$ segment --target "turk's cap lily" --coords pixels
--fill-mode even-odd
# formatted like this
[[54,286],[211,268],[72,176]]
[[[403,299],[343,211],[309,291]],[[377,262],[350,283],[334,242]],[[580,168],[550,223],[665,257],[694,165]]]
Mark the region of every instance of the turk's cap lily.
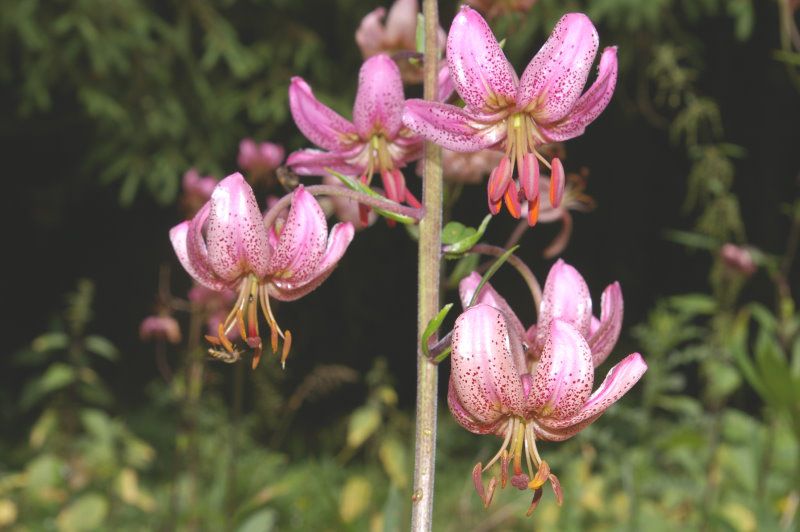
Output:
[[336,266],[354,237],[354,225],[348,222],[337,223],[329,232],[324,212],[315,198],[301,185],[292,193],[292,203],[287,219],[269,229],[269,244],[273,250],[268,266],[269,287],[270,295],[280,300],[289,301],[303,296],[318,287],[330,274]]
[[[530,225],[535,224],[539,198],[539,160],[550,169],[552,182],[563,183],[563,168],[558,157],[547,162],[539,150],[542,144],[570,139],[581,135],[585,129],[607,106],[615,88],[617,75],[616,47],[603,50],[596,81],[583,92],[599,42],[598,34],[588,17],[580,13],[570,13],[561,18],[548,39],[519,78],[506,58],[487,23],[476,11],[464,6],[455,18],[448,35],[447,54],[450,76],[460,97],[466,104],[465,108],[434,102],[412,99],[406,103],[403,119],[408,128],[427,139],[453,151],[472,152],[492,148],[504,151],[505,156],[491,176],[488,191],[490,210],[496,215],[504,201],[512,216],[521,216],[520,199],[529,203]],[[551,187],[550,202],[555,208],[559,204],[563,187]],[[512,180],[515,164],[518,178]]]
[[269,142],[262,142],[258,143],[248,137],[240,141],[237,159],[239,167],[248,172],[260,175],[271,173],[280,166],[283,161],[285,156],[285,152],[283,147],[277,144]]
[[509,421],[516,419],[532,425],[537,438],[553,441],[561,441],[574,435],[596,419],[634,385],[648,368],[639,353],[631,354],[613,367],[599,388],[592,393],[594,370],[590,349],[582,335],[568,322],[555,320],[549,324],[548,338],[539,361],[531,364],[524,354],[523,339],[501,310],[486,304],[479,304],[469,308],[457,319],[453,333],[452,364],[448,402],[455,418],[466,429],[476,433],[493,433],[502,435]]
[[181,223],[171,229],[170,236],[174,249],[183,267],[199,284],[218,291],[237,288],[242,278],[250,274],[260,278],[268,273],[270,250],[265,227],[253,192],[240,173],[234,173],[218,183],[209,200],[192,219]]
[[722,260],[724,265],[730,269],[746,276],[752,275],[757,270],[758,266],[751,249],[730,243],[723,244],[719,251],[719,255]]
[[147,341],[154,339],[164,340],[173,344],[178,344],[181,340],[181,332],[179,324],[172,316],[166,315],[153,315],[145,318],[140,325],[139,332],[140,340]]

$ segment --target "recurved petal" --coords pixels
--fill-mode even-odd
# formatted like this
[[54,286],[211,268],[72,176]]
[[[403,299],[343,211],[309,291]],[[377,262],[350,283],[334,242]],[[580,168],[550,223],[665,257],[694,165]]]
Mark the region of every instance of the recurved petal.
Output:
[[463,5],[452,24],[447,39],[447,57],[451,75],[457,91],[468,107],[485,112],[492,112],[514,102],[517,93],[518,79],[513,67],[508,61],[488,25],[479,13]]
[[559,259],[551,268],[545,283],[537,324],[537,343],[542,346],[545,338],[548,333],[548,324],[554,319],[558,319],[568,322],[584,336],[588,336],[592,315],[592,304],[589,289],[581,275],[576,269]]
[[364,58],[367,58],[381,52],[385,36],[385,30],[382,21],[386,14],[385,8],[379,7],[372,11],[363,18],[355,34],[355,40],[361,51]]
[[448,101],[455,90],[455,86],[452,78],[450,75],[448,61],[441,61],[439,67],[437,89],[437,101],[444,103]]
[[607,106],[614,92],[616,86],[618,67],[616,51],[616,46],[605,48],[601,57],[597,79],[592,85],[578,100],[568,115],[561,120],[553,124],[546,124],[540,129],[550,142],[562,141],[577,137],[582,134],[587,126],[596,119]]
[[453,381],[452,372],[448,388],[448,405],[451,412],[456,421],[463,427],[469,431],[478,434],[488,434],[495,433],[497,430],[505,421],[503,417],[498,417],[495,421],[487,423],[482,423],[470,414],[459,401],[458,396]]
[[567,322],[555,319],[549,325],[543,351],[534,376],[532,390],[528,400],[527,413],[538,418],[562,419],[573,415],[579,411],[591,394],[594,369],[589,348],[584,338],[577,329]]
[[601,385],[575,414],[569,417],[561,419],[556,418],[544,419],[537,422],[552,437],[548,438],[556,441],[569,438],[596,420],[600,415],[634,386],[647,370],[647,365],[639,353],[633,353],[625,358],[611,369]]
[[624,304],[620,284],[616,282],[607,287],[604,291],[601,298],[601,316],[598,327],[589,338],[588,343],[592,352],[594,367],[598,366],[606,359],[616,343],[619,337],[622,326],[624,310]]
[[[518,333],[522,339],[525,337],[525,330],[521,322],[505,299],[487,282],[476,299],[475,304],[487,304],[502,311],[506,316],[509,322]],[[477,272],[473,272],[459,282],[459,293],[463,308],[466,309],[470,302],[476,289],[482,278]]]
[[345,159],[346,157],[345,153],[339,152],[329,152],[313,149],[305,149],[293,152],[287,159],[286,164],[295,172],[300,175],[324,175],[328,174],[327,169],[331,169],[337,172],[349,175],[358,175],[363,172],[363,168],[349,164]]
[[335,268],[352,240],[354,233],[354,226],[348,222],[336,224],[332,229],[329,237],[326,251],[321,259],[313,276],[303,283],[297,283],[290,279],[273,279],[270,285],[270,293],[277,299],[284,301],[291,301],[304,296],[314,290],[325,281]]
[[214,190],[210,202],[211,206],[207,224],[206,238],[209,264],[214,272],[221,278],[230,283],[248,273],[254,273],[260,277],[266,274],[270,255],[266,229],[253,192],[240,173],[234,173],[221,181]]
[[453,151],[462,152],[473,152],[485,149],[496,144],[505,138],[506,130],[502,120],[483,120],[478,116],[456,106],[417,99],[411,99],[406,101],[405,109],[403,115],[403,122],[413,132],[433,142]]
[[[292,194],[292,203],[288,216],[277,237],[277,243],[270,258],[267,273],[271,276],[296,284],[303,284],[314,275],[325,251],[327,235],[327,224],[324,213],[318,203],[311,194],[306,191],[302,184]],[[271,240],[276,241],[275,236]],[[270,232],[275,230],[271,227]]]
[[533,58],[522,75],[517,96],[517,106],[532,111],[537,123],[545,124],[559,120],[567,115],[572,109],[582,92],[599,44],[598,34],[588,17],[581,13],[569,13],[562,17],[545,44]]
[[378,54],[365,61],[360,69],[358,90],[355,101],[353,111],[354,124],[362,138],[366,139],[372,134],[382,131],[388,139],[394,138],[402,125],[402,117],[404,102],[403,86],[399,68],[395,62],[386,54]]
[[170,239],[177,256],[181,264],[193,279],[202,285],[215,290],[223,290],[225,286],[208,268],[208,263],[197,264],[190,259],[187,244],[187,237],[190,231],[191,221],[187,220],[173,227],[169,233]]
[[355,126],[350,122],[328,107],[317,100],[308,84],[301,77],[292,77],[289,89],[289,101],[291,113],[296,124],[301,131],[311,142],[324,149],[334,151],[347,149],[353,141],[347,139],[347,135],[358,135]]
[[492,306],[481,304],[467,309],[456,321],[452,338],[451,373],[451,390],[460,405],[479,424],[486,426],[495,424],[506,415],[523,415],[524,393],[521,375],[526,369],[517,367],[516,361],[524,360],[521,340],[514,330],[509,328],[505,314]]

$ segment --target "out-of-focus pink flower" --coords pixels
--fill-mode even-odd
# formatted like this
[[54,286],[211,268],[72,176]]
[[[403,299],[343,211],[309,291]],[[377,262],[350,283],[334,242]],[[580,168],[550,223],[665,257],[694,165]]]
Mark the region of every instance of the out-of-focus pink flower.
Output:
[[139,336],[142,341],[147,341],[155,339],[164,340],[173,344],[178,344],[181,340],[181,332],[179,324],[172,316],[166,315],[154,315],[146,317],[141,323],[139,330]]
[[[188,298],[190,302],[202,308],[203,313],[206,317],[207,335],[214,337],[218,336],[219,324],[223,322],[229,312],[231,304],[236,300],[238,295],[235,291],[231,290],[216,291],[199,284],[195,284],[188,292]],[[234,340],[238,334],[238,331],[230,330],[227,335],[230,340]]]
[[[570,13],[561,18],[550,37],[519,78],[506,58],[487,23],[476,11],[464,6],[454,20],[447,38],[447,55],[450,75],[457,91],[466,104],[465,108],[429,101],[413,99],[407,101],[403,121],[408,128],[429,140],[454,151],[473,152],[489,148],[504,150],[505,156],[491,173],[488,183],[488,200],[490,211],[495,214],[505,205],[514,218],[521,215],[520,198],[529,204],[528,224],[535,225],[540,197],[539,182],[539,160],[551,169],[550,204],[555,207],[559,206],[564,184],[564,169],[558,157],[547,162],[538,149],[544,144],[577,137],[605,109],[614,91],[617,75],[616,47],[608,47],[602,52],[597,79],[585,93],[581,94],[598,47],[598,35],[589,18],[580,13]],[[518,180],[513,179],[515,164]]]
[[[421,156],[422,140],[403,126],[401,120],[404,101],[403,87],[397,65],[384,53],[369,58],[360,69],[359,86],[353,110],[353,122],[348,121],[317,100],[308,84],[299,77],[293,77],[289,90],[290,109],[296,124],[307,138],[326,151],[309,149],[294,152],[287,158],[287,165],[300,175],[325,175],[329,169],[351,176],[359,176],[363,183],[369,183],[374,173],[381,174],[386,196],[393,201],[406,202],[416,207],[421,205],[408,190],[400,168]],[[366,223],[367,208],[362,210],[362,222]]]
[[470,153],[458,152],[446,149],[442,149],[442,156],[443,178],[448,181],[466,184],[477,184],[482,182],[483,178],[491,172],[494,167],[496,167],[502,157],[502,153],[492,150],[483,150]]
[[212,176],[201,177],[198,171],[194,168],[190,168],[183,176],[182,181],[182,192],[181,203],[188,218],[192,216],[209,200],[218,180]]
[[351,224],[337,224],[328,235],[325,217],[315,199],[301,187],[294,191],[289,215],[280,227],[265,228],[252,190],[241,175],[237,173],[223,179],[215,189],[210,200],[193,219],[175,226],[170,232],[172,244],[183,267],[201,285],[216,291],[237,290],[238,296],[232,310],[218,328],[218,335],[208,339],[216,345],[221,345],[229,355],[237,352],[226,333],[237,327],[242,340],[255,351],[253,365],[257,365],[263,344],[258,329],[259,305],[271,329],[271,343],[273,351],[277,350],[279,336],[284,339],[282,363],[288,355],[292,333],[280,330],[270,308],[269,296],[286,301],[296,299],[313,290],[330,274],[352,239],[353,229]]
[[[383,53],[390,55],[397,62],[402,74],[403,80],[410,83],[418,83],[422,81],[422,69],[419,64],[410,63],[408,59],[416,54],[416,29],[419,6],[417,0],[395,0],[387,15],[386,9],[382,7],[377,8],[363,18],[354,36],[364,59]],[[440,48],[444,47],[446,35],[440,27],[438,31]]]
[[240,143],[238,157],[238,165],[256,180],[263,178],[270,175],[280,166],[284,159],[285,153],[284,148],[277,144],[269,142],[256,143],[253,139],[245,138]]
[[[482,484],[481,473],[501,459],[501,487],[506,486],[508,466],[513,463],[512,485],[522,490],[531,489],[535,492],[529,514],[539,501],[542,486],[550,480],[560,504],[561,492],[558,481],[536,449],[536,440],[562,441],[576,434],[594,421],[636,383],[648,368],[639,353],[631,354],[612,368],[599,388],[592,393],[595,367],[604,361],[617,339],[622,318],[622,296],[617,283],[610,285],[603,294],[601,319],[593,318],[588,289],[579,274],[571,267],[560,261],[553,267],[546,283],[538,323],[527,331],[505,300],[489,284],[485,285],[473,306],[466,309],[456,322],[452,337],[451,374],[447,402],[455,419],[466,429],[478,434],[495,434],[505,439],[501,449],[484,468],[480,462],[472,472],[476,489],[486,505],[490,503],[497,479],[491,480],[487,491]],[[461,281],[460,290],[461,302],[467,306],[480,281],[480,276],[474,274]],[[527,475],[523,469],[523,457],[527,467]]]
[[466,4],[483,12],[487,18],[493,18],[505,14],[514,12],[523,13],[531,9],[538,0],[464,0]]
[[720,249],[719,253],[722,260],[725,265],[732,270],[747,276],[752,275],[757,269],[757,265],[750,250],[748,248],[735,245],[731,243],[726,243]]

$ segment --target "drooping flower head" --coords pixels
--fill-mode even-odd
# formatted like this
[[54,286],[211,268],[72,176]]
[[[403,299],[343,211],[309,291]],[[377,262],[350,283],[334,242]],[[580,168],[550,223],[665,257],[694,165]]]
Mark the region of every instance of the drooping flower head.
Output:
[[179,324],[172,316],[163,314],[161,315],[152,315],[145,318],[140,325],[139,332],[140,340],[147,341],[154,339],[163,340],[173,344],[178,344],[181,340],[181,332]]
[[[457,422],[475,434],[494,434],[503,438],[501,449],[485,467],[478,463],[473,471],[475,486],[485,505],[489,504],[498,481],[495,476],[484,489],[480,474],[500,460],[500,487],[507,485],[509,465],[513,465],[512,485],[522,490],[532,489],[534,494],[529,514],[535,508],[542,494],[542,486],[549,480],[560,503],[561,489],[557,479],[537,450],[536,440],[560,441],[570,438],[595,420],[635,384],[648,368],[639,353],[631,354],[613,367],[599,387],[592,393],[595,367],[604,361],[617,339],[621,322],[622,301],[618,283],[613,284],[604,291],[601,319],[593,318],[588,290],[577,271],[560,261],[548,277],[537,324],[526,331],[506,301],[489,284],[485,285],[473,306],[466,309],[456,322],[452,337],[451,374],[448,393],[448,405]],[[462,302],[467,306],[481,278],[474,274],[462,280],[460,287]]]
[[[379,54],[365,61],[360,70],[358,90],[353,109],[353,123],[347,120],[317,100],[308,84],[299,77],[292,78],[289,90],[290,110],[297,126],[310,141],[327,151],[311,149],[302,150],[292,153],[287,160],[287,165],[300,175],[325,175],[329,169],[351,176],[360,176],[363,183],[369,183],[376,172],[380,174],[387,197],[393,201],[404,202],[419,207],[419,203],[407,189],[400,168],[421,157],[422,139],[402,125],[402,114],[405,101],[402,83],[397,65],[385,54]],[[362,222],[366,219],[367,210],[363,209]]]
[[[292,205],[287,218],[276,227],[266,228],[252,190],[240,173],[236,173],[222,180],[215,189],[210,200],[193,218],[172,228],[170,236],[175,252],[186,271],[200,284],[215,291],[235,290],[239,293],[231,311],[218,327],[217,336],[207,338],[216,347],[211,351],[233,360],[241,353],[226,336],[235,327],[246,346],[254,350],[253,365],[257,365],[263,347],[258,326],[259,306],[270,327],[272,350],[277,353],[278,337],[283,338],[282,363],[288,354],[291,343],[291,333],[280,329],[270,307],[270,296],[286,301],[297,299],[313,290],[330,274],[352,239],[353,227],[349,223],[338,224],[328,233],[324,214],[314,198],[300,186],[293,192]],[[225,351],[217,351],[216,346],[221,346]]]
[[252,179],[256,180],[261,179],[270,175],[280,166],[284,159],[285,153],[284,148],[277,144],[269,142],[264,142],[258,143],[249,138],[245,138],[240,142],[237,160],[239,167],[249,173]]
[[[543,144],[577,137],[605,109],[614,91],[617,75],[616,47],[608,47],[602,52],[597,79],[585,93],[581,94],[598,48],[598,35],[589,18],[580,13],[570,13],[561,18],[549,38],[519,78],[506,58],[487,23],[476,11],[464,6],[453,21],[447,40],[447,60],[456,90],[466,104],[466,108],[414,99],[407,101],[403,121],[411,130],[448,149],[469,152],[490,148],[502,150],[505,156],[491,173],[488,184],[488,203],[492,214],[498,213],[504,203],[514,218],[521,216],[520,197],[528,203],[528,221],[532,226],[537,221],[540,203],[539,162],[550,168],[552,185],[548,199],[553,207],[558,206],[564,186],[564,169],[558,157],[548,162],[537,149]],[[512,178],[516,167],[517,182]]]
[[750,249],[730,243],[726,243],[719,249],[719,255],[723,262],[723,264],[731,270],[747,276],[752,275],[757,270],[758,266]]

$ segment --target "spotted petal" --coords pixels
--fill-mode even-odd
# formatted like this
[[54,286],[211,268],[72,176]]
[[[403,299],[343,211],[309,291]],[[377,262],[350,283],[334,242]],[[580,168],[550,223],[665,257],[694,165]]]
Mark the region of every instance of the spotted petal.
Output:
[[506,58],[489,26],[479,13],[464,5],[453,21],[448,36],[446,53],[451,75],[457,91],[468,107],[485,112],[493,112],[514,102],[518,84],[518,78],[513,68]]
[[334,151],[330,152],[313,149],[306,149],[293,152],[287,159],[286,164],[295,172],[300,175],[307,175],[312,176],[328,174],[327,168],[346,175],[358,175],[363,172],[363,168],[347,163],[347,157],[351,152],[340,152]]
[[266,274],[270,255],[266,229],[252,190],[241,174],[235,173],[222,180],[215,189],[210,200],[210,210],[207,223],[207,244],[209,264],[216,275],[230,283],[249,273],[253,273],[260,277]]
[[540,130],[550,142],[563,141],[576,137],[582,134],[587,126],[597,118],[607,106],[612,96],[616,86],[618,66],[616,51],[616,47],[608,47],[603,52],[600,62],[597,80],[591,86],[578,100],[568,115],[556,123],[543,125]]
[[308,84],[301,77],[292,77],[289,89],[289,101],[291,113],[296,124],[302,133],[314,144],[324,149],[334,151],[347,149],[353,141],[348,136],[357,136],[356,128],[353,124],[328,107],[317,100]]
[[527,408],[529,412],[535,412],[536,417],[560,419],[573,415],[580,409],[589,397],[592,389],[594,368],[592,364],[591,352],[584,338],[570,323],[555,318],[549,325],[544,348],[533,378],[533,385]]
[[403,117],[403,122],[410,130],[426,139],[452,151],[463,152],[473,152],[488,148],[503,140],[506,135],[506,129],[502,117],[491,117],[473,114],[464,109],[451,105],[417,99],[411,99],[406,101]]
[[[453,398],[474,421],[488,430],[509,414],[523,415],[524,393],[521,373],[525,373],[525,361],[521,340],[515,331],[509,327],[504,313],[490,305],[480,304],[467,309],[456,321],[452,338],[451,375],[450,385]],[[470,426],[464,425],[469,430],[474,430]]]
[[527,108],[532,111],[537,122],[545,124],[559,120],[568,115],[583,91],[591,66],[598,48],[599,40],[597,32],[588,17],[581,13],[570,13],[561,18],[547,41],[531,61],[521,77],[517,99],[518,108]]
[[619,338],[622,326],[624,305],[620,284],[616,282],[607,287],[604,291],[601,298],[601,317],[588,342],[592,352],[594,367],[599,366],[608,356]]
[[[521,338],[525,336],[525,330],[521,322],[505,299],[487,282],[476,299],[475,304],[487,304],[502,311],[506,316],[511,326],[516,329]],[[477,272],[473,272],[459,282],[459,293],[463,309],[467,308],[482,277]]]
[[632,388],[647,370],[647,365],[639,353],[633,353],[612,368],[600,386],[574,415],[561,419],[556,418],[537,420],[536,432],[538,436],[551,441],[562,441],[578,433],[598,418],[606,410]]
[[374,133],[383,132],[386,138],[393,139],[397,134],[402,124],[402,114],[405,99],[400,71],[396,63],[387,54],[379,54],[366,60],[360,69],[358,90],[355,101],[353,111],[354,124],[362,138],[366,139]]
[[581,335],[588,336],[592,315],[592,303],[589,289],[583,278],[576,269],[559,259],[552,267],[545,282],[537,325],[537,343],[542,346],[549,329],[548,324],[556,318],[569,323],[578,330]]
[[207,262],[202,264],[197,264],[190,259],[187,244],[187,237],[190,230],[191,222],[187,220],[177,225],[171,229],[169,233],[170,239],[176,254],[181,264],[190,276],[197,282],[202,285],[217,291],[225,289],[225,284],[214,275],[208,268]]

